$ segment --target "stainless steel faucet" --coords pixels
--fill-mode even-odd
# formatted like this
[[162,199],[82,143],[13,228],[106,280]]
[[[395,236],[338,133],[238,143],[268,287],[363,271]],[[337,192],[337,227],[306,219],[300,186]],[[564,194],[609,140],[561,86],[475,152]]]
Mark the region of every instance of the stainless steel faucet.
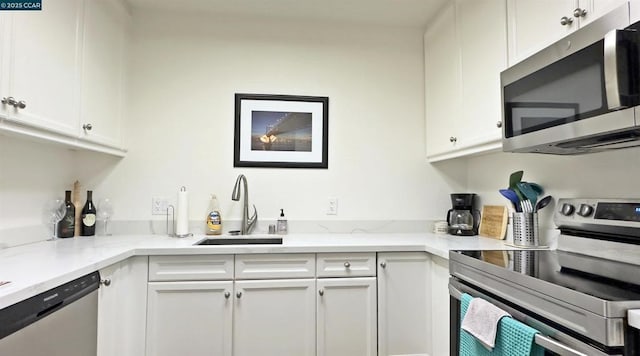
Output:
[[250,218],[248,217],[249,213],[248,204],[248,186],[246,177],[242,173],[237,177],[232,194],[232,201],[240,201],[241,188],[240,183],[243,183],[244,192],[243,207],[243,212],[242,223],[240,233],[242,235],[246,235],[250,234],[254,227],[257,221],[258,216],[256,207],[253,204],[254,211],[254,215]]

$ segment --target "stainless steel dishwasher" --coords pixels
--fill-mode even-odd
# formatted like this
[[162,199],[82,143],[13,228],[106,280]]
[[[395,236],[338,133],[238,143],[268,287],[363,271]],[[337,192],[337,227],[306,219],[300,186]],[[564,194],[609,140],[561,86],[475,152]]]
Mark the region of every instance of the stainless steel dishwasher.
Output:
[[0,356],[86,356],[97,355],[97,316],[98,290],[100,282],[100,276],[97,271],[0,310]]

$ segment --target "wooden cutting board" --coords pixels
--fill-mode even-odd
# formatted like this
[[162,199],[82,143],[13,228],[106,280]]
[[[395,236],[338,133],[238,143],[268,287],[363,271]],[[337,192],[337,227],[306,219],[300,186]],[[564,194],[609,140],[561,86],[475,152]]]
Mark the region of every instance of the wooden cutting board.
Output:
[[479,235],[486,237],[497,239],[503,239],[506,237],[506,233],[508,218],[507,207],[503,206],[486,205],[482,207],[480,224],[479,229]]

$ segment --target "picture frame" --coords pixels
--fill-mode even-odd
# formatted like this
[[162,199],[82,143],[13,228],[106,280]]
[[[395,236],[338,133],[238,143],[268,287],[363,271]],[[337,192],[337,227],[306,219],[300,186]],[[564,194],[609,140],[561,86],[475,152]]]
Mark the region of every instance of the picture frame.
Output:
[[308,168],[328,169],[328,97],[316,96],[307,96],[235,93],[234,161],[234,167]]

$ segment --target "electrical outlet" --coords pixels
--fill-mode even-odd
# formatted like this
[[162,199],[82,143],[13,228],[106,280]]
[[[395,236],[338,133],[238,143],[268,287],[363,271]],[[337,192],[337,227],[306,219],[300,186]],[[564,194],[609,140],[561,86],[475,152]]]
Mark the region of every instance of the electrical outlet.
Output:
[[152,207],[151,214],[154,215],[165,215],[167,214],[167,210],[169,203],[167,198],[163,197],[153,197],[152,200]]
[[338,198],[334,197],[330,197],[328,198],[326,214],[329,215],[337,215],[338,207]]

